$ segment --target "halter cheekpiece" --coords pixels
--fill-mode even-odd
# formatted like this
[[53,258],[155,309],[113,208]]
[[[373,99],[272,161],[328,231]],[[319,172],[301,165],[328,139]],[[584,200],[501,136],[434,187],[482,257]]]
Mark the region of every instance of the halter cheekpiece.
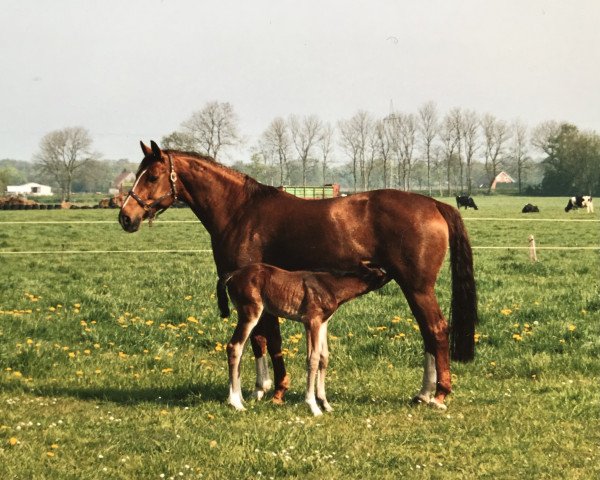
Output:
[[128,192],[128,196],[132,197],[145,211],[150,213],[148,219],[150,223],[157,215],[159,215],[164,212],[168,207],[165,207],[153,214],[152,215],[152,210],[156,208],[166,197],[173,197],[173,204],[177,199],[177,191],[176,187],[177,175],[174,168],[171,154],[168,154],[170,172],[169,175],[170,187],[171,187],[170,191],[153,201],[145,201],[134,192],[133,189]]

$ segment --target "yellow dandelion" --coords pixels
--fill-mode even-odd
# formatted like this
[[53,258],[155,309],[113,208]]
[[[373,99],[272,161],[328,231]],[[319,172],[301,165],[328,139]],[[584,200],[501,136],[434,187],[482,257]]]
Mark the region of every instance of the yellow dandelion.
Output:
[[69,358],[75,358],[76,354],[73,352],[69,352],[68,355]]
[[12,438],[9,438],[8,443],[10,446],[14,446],[18,443],[19,443],[18,439],[14,437],[10,437]]
[[508,308],[505,308],[501,310],[500,313],[506,316],[510,315],[513,311],[512,310]]
[[163,370],[162,368],[162,373],[165,374],[171,373],[173,372],[173,368],[164,368]]
[[52,444],[50,448],[53,449],[58,449],[59,447],[60,446],[56,444]]
[[574,332],[575,331],[577,327],[573,324],[570,324],[568,327],[568,331],[570,332]]
[[101,370],[100,369],[96,369],[94,373],[99,374],[101,373]]
[[217,445],[217,441],[215,440],[211,440],[209,444],[210,448],[215,448]]
[[96,349],[99,349],[100,348],[100,344],[97,343],[92,346]]
[[223,351],[223,345],[219,342],[218,341],[214,349],[215,351],[219,352]]
[[77,372],[76,370],[76,375],[79,376],[83,376],[84,372],[80,370],[78,370]]
[[86,355],[90,355],[91,353],[92,352],[88,349],[86,349],[85,351],[84,349],[84,354]]
[[491,361],[490,364],[490,366],[494,367],[495,365],[496,367],[496,363],[495,361]]
[[523,337],[519,334],[513,334],[512,337],[515,341],[522,341]]
[[50,458],[55,456],[55,453],[51,451],[49,451],[45,454],[49,457],[50,457]]
[[192,300],[193,296],[192,298],[192,295],[188,295],[183,298],[188,301],[191,300]]
[[118,354],[119,358],[124,359],[128,358],[128,354],[125,353],[120,351]]
[[17,378],[22,378],[23,375],[22,374],[20,371],[14,371],[13,374],[14,377]]

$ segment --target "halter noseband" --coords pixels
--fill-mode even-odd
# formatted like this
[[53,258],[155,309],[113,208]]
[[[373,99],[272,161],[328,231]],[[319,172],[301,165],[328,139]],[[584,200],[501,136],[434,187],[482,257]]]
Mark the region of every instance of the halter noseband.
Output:
[[173,204],[177,199],[177,191],[176,187],[177,175],[174,169],[171,154],[168,154],[169,164],[170,169],[169,178],[171,188],[169,192],[163,195],[157,199],[151,202],[149,201],[145,201],[135,193],[132,188],[128,193],[128,197],[132,197],[146,212],[150,212],[149,219],[150,222],[158,215],[164,212],[168,207],[165,207],[153,214],[150,213],[154,209],[166,198],[171,196],[173,199]]

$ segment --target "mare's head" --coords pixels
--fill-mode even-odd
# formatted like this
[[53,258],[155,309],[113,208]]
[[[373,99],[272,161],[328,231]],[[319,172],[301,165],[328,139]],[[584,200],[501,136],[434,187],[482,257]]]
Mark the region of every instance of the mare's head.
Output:
[[177,176],[173,168],[173,161],[170,154],[162,151],[153,140],[150,148],[140,141],[144,157],[138,169],[135,182],[124,201],[119,214],[119,222],[124,230],[128,232],[136,232],[144,219],[152,220],[155,216],[168,208],[177,200]]

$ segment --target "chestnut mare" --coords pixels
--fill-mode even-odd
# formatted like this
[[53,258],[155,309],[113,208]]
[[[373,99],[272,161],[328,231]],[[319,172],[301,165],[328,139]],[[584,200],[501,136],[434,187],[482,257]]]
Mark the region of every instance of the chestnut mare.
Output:
[[[318,402],[327,413],[332,410],[325,393],[325,378],[329,360],[327,337],[328,320],[342,304],[359,296],[381,287],[388,281],[385,271],[362,261],[354,272],[338,272],[289,271],[262,263],[252,263],[227,275],[223,279],[230,297],[238,312],[238,322],[227,348],[229,371],[229,404],[238,410],[244,410],[240,379],[240,362],[244,345],[252,330],[257,324],[263,312],[302,322],[305,328],[307,344],[307,377],[306,402],[314,416],[322,415]],[[315,380],[318,384],[315,397]]]
[[[425,196],[394,190],[376,190],[339,198],[319,200],[304,200],[269,186],[264,185],[209,158],[195,154],[161,149],[152,141],[150,148],[141,143],[144,155],[133,188],[120,209],[119,222],[125,231],[136,232],[144,219],[150,219],[179,200],[188,204],[210,234],[214,259],[219,277],[251,263],[263,262],[289,270],[327,270],[350,271],[364,259],[382,267],[401,288],[419,326],[424,342],[425,359],[422,386],[414,400],[445,409],[444,400],[451,390],[450,359],[468,361],[474,358],[474,333],[477,320],[477,306],[471,246],[461,216],[454,207]],[[281,402],[289,384],[281,351],[281,337],[277,316],[264,312],[250,336],[256,361],[257,379],[255,395],[260,399],[269,385],[266,351],[271,356],[275,379],[274,402]],[[436,280],[449,246],[452,278],[451,329],[440,309],[434,290]],[[217,293],[221,310],[226,310],[227,294],[223,284],[219,281]]]

